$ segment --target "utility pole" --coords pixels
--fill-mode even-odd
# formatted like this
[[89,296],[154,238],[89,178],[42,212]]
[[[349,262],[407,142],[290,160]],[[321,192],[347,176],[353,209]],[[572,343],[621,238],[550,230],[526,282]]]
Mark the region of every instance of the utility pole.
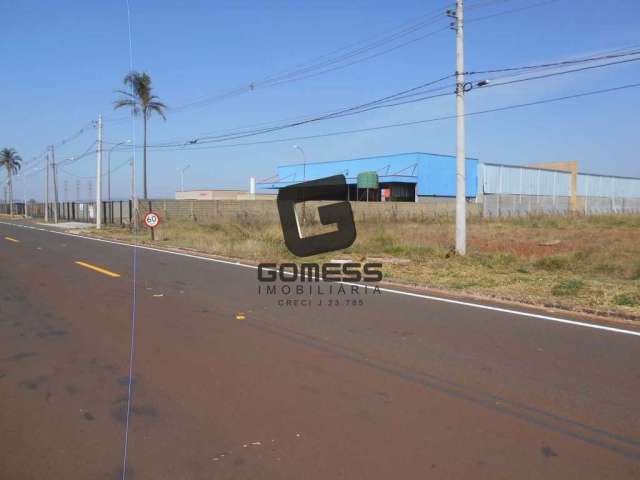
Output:
[[80,202],[80,195],[81,183],[79,179],[77,180],[76,181],[76,202]]
[[457,121],[456,130],[456,236],[455,249],[457,254],[462,255],[466,255],[466,192],[465,153],[465,141],[464,96],[465,92],[464,71],[464,33],[463,6],[464,0],[456,0],[455,22],[456,40],[456,117]]
[[45,199],[44,210],[44,221],[47,222],[49,221],[49,157],[51,150],[51,146],[47,151],[45,157],[45,188],[44,195]]
[[98,130],[97,153],[97,162],[96,185],[96,228],[101,230],[102,222],[101,194],[101,179],[102,169],[101,165],[102,159],[102,117],[103,116],[99,115],[98,120]]
[[68,196],[68,181],[66,178],[64,181],[64,202],[68,202],[69,201]]
[[53,179],[54,195],[54,208],[53,206],[54,223],[58,224],[58,196],[57,179],[54,148],[55,147],[51,146],[51,150],[52,172]]
[[88,180],[87,188],[88,190],[88,203],[91,203],[91,199],[93,196],[93,186],[91,180]]

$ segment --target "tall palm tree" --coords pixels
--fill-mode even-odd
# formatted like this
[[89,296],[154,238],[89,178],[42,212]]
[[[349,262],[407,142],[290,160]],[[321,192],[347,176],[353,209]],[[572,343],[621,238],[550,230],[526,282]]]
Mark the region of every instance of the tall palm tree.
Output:
[[147,125],[151,115],[154,111],[166,121],[165,111],[166,105],[160,101],[158,96],[152,94],[151,78],[146,72],[140,73],[133,70],[124,77],[124,84],[129,86],[131,91],[118,90],[117,92],[124,96],[114,102],[114,109],[125,107],[130,107],[134,115],[142,114],[143,118],[144,141],[143,148],[143,185],[144,199],[147,199]]
[[6,168],[8,176],[9,198],[10,210],[10,214],[13,215],[13,199],[12,176],[20,170],[22,159],[13,148],[5,148],[0,151],[0,169],[3,165]]

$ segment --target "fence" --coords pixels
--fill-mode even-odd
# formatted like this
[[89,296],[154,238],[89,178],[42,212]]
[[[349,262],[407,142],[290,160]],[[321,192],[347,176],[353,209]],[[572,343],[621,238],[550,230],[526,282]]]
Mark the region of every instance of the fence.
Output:
[[[54,219],[56,213],[58,219],[63,221],[90,222],[94,222],[96,214],[96,207],[94,202],[63,202],[56,205],[49,203],[48,213],[49,219]],[[122,225],[129,224],[132,218],[133,210],[131,201],[111,201],[102,203],[102,218],[104,224]],[[45,218],[45,205],[42,203],[27,203],[25,208],[25,204],[20,202],[13,203],[13,213],[19,215],[26,215],[36,218]],[[10,206],[7,204],[0,204],[0,213],[10,214]]]
[[[244,222],[279,222],[279,216],[275,201],[238,200],[139,200],[140,213],[152,210],[159,214],[162,220],[191,219],[203,224],[225,221]],[[406,202],[351,202],[355,220],[362,222],[417,220],[445,216],[455,216],[455,202],[410,203]],[[58,203],[58,219],[64,221],[95,222],[95,203],[77,202]],[[104,224],[125,225],[130,223],[133,215],[132,205],[130,201],[113,201],[102,203],[103,212],[102,219]],[[28,217],[44,218],[44,203],[28,203],[27,208]],[[316,202],[307,202],[305,213],[308,219],[318,221]],[[468,203],[469,215],[481,215],[480,204]],[[14,203],[14,213],[24,215],[24,203]],[[0,213],[9,213],[9,205],[0,203]],[[49,205],[49,218],[53,220],[53,205]]]
[[572,173],[544,168],[491,164],[482,164],[480,168],[479,202],[483,204],[483,215],[488,217],[534,214],[565,214],[571,211],[584,214],[640,213],[640,178],[606,176],[580,173],[576,175],[574,185],[571,180]]
[[[523,215],[558,214],[570,214],[570,196],[547,196],[504,194],[485,194],[483,198],[482,215],[488,217]],[[578,197],[576,212],[587,215],[633,213],[640,213],[640,198],[612,197]]]
[[[188,219],[207,224],[223,221],[242,222],[279,222],[279,216],[275,201],[235,200],[167,200],[140,201],[140,213],[152,210],[158,213],[162,220]],[[468,215],[491,217],[536,214],[565,214],[570,212],[570,197],[558,195],[483,194],[482,203],[467,202]],[[453,217],[455,213],[455,203],[453,199],[432,198],[421,198],[419,203],[403,202],[350,202],[357,222],[388,222],[408,220],[418,221],[436,217]],[[577,198],[577,212],[585,214],[640,213],[640,198],[628,198],[584,197]],[[64,202],[57,205],[59,221],[95,222],[95,203],[85,202]],[[132,201],[102,202],[102,222],[107,225],[127,225],[131,223],[133,212]],[[40,203],[27,203],[27,215],[36,218],[44,218],[44,205]],[[318,221],[316,202],[308,202],[304,213],[310,221]],[[25,212],[24,203],[14,203],[14,213],[22,216]],[[9,204],[0,204],[0,213],[9,214]],[[49,218],[54,220],[54,208],[52,203],[49,207]]]
[[[160,214],[161,218],[168,220],[177,219],[192,219],[203,224],[221,221],[250,222],[280,222],[276,202],[270,201],[236,200],[152,200],[148,202],[141,202],[140,209],[144,211],[151,209]],[[364,222],[418,220],[440,216],[453,216],[455,212],[455,204],[421,204],[402,202],[381,203],[377,202],[350,202],[356,221]],[[318,202],[307,202],[305,213],[306,217],[312,221],[318,221],[317,210]],[[469,215],[480,215],[480,206],[472,203],[469,206]]]

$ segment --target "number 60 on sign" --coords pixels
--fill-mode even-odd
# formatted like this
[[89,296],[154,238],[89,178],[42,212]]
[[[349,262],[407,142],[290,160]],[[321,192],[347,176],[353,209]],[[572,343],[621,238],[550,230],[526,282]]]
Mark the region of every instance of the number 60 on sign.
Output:
[[153,212],[149,212],[147,213],[146,213],[144,218],[144,222],[146,226],[153,229],[154,228],[160,223],[160,219],[157,213]]

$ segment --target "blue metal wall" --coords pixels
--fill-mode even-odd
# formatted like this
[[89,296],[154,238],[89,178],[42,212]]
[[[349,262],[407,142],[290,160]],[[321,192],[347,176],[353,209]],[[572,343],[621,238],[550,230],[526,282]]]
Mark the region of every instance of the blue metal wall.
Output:
[[[275,189],[308,180],[340,174],[344,174],[349,184],[356,184],[358,173],[369,171],[378,172],[380,182],[416,183],[416,194],[423,196],[455,196],[456,186],[456,157],[418,152],[392,155],[380,156],[338,161],[318,162],[279,166],[277,170],[277,178],[269,179],[260,183],[260,187]],[[466,163],[467,185],[467,195],[474,198],[477,193],[477,175],[478,161],[474,159],[467,159]]]
[[[417,194],[423,196],[432,196],[455,197],[456,193],[456,161],[455,157],[442,155],[430,154],[420,154],[419,163],[419,172],[417,188]],[[478,159],[471,159],[467,158],[465,167],[466,171],[466,193],[467,197],[476,197],[478,181],[477,177],[478,163]]]

